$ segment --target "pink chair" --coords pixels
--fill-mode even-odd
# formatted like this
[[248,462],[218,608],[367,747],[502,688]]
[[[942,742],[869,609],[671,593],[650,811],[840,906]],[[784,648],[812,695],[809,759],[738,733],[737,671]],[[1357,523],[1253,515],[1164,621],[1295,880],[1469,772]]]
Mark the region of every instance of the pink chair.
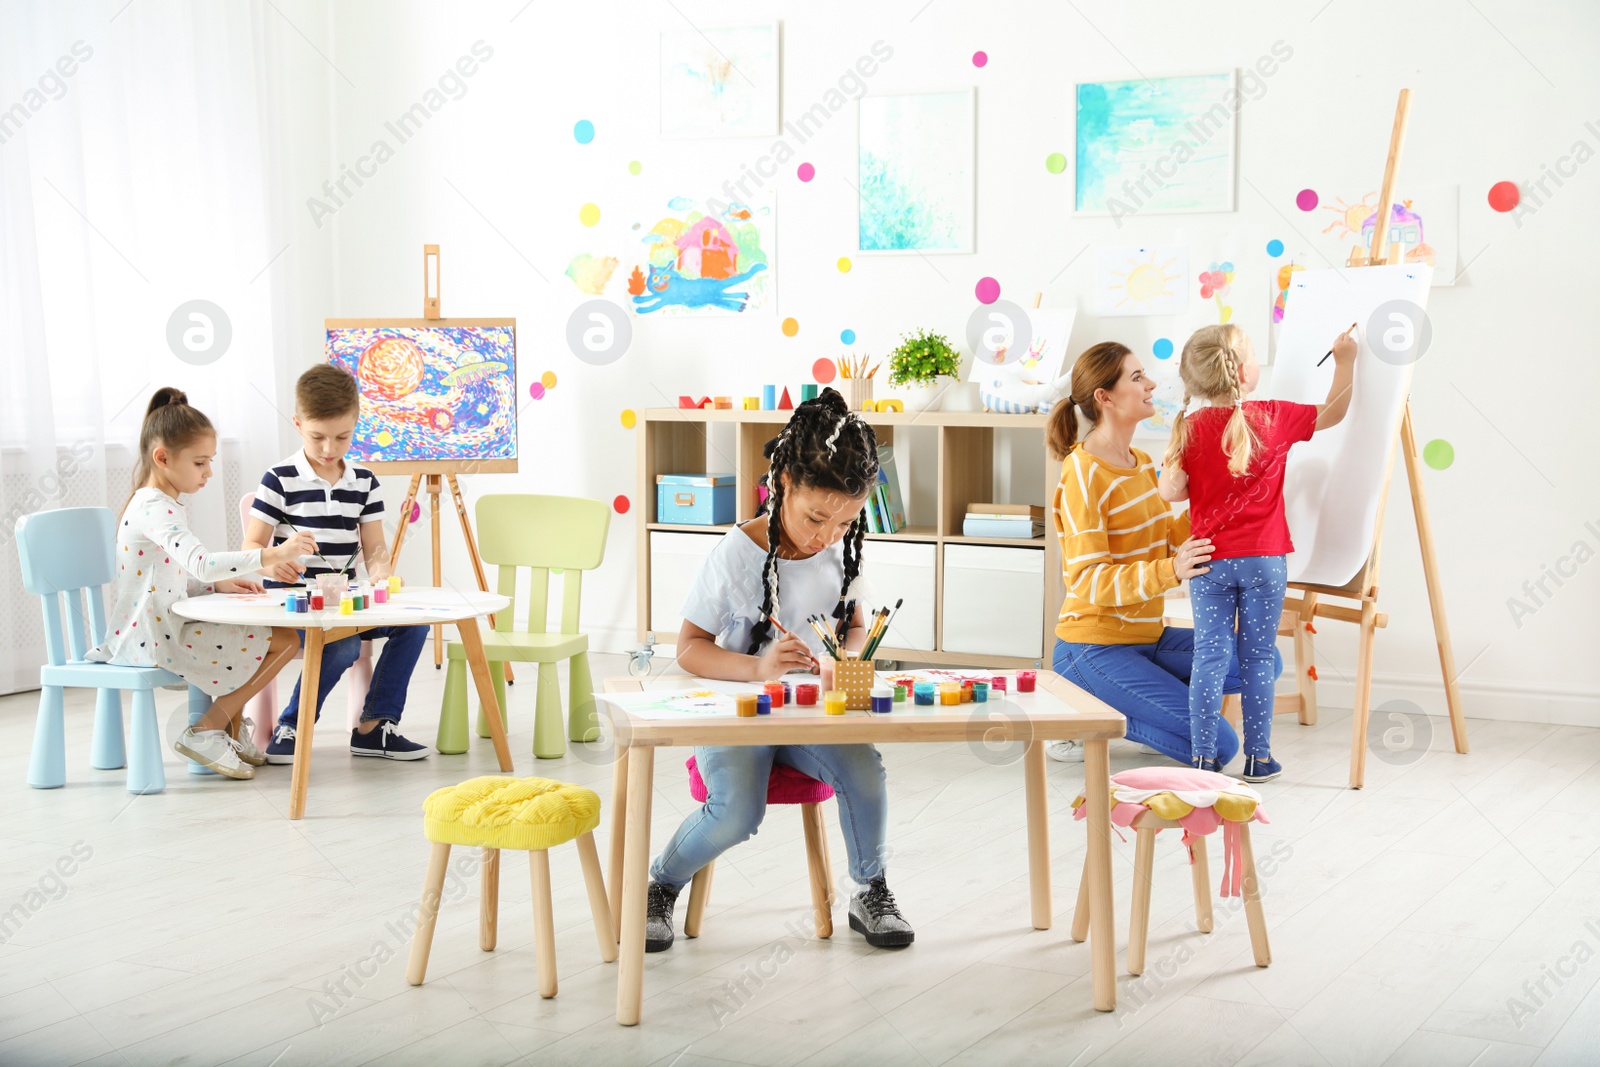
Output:
[[[371,641],[362,641],[359,657],[346,674],[348,718],[349,729],[355,729],[361,718],[372,677]],[[276,682],[274,677],[247,703],[246,714],[254,722],[253,739],[256,745],[264,749],[269,742],[275,729],[281,706],[278,701]],[[249,530],[254,494],[247,494],[239,501],[243,530]],[[297,651],[295,659],[301,658],[301,653]]]
[[[767,802],[769,806],[778,804],[801,805],[814,913],[814,927],[818,938],[830,938],[832,933],[831,909],[833,902],[832,878],[821,805],[835,795],[831,787],[785,764],[774,763],[768,782]],[[692,881],[684,926],[685,937],[699,937],[704,911],[709,899],[714,867],[714,860],[696,873]],[[697,802],[705,803],[709,794],[693,756],[686,761],[691,795]]]

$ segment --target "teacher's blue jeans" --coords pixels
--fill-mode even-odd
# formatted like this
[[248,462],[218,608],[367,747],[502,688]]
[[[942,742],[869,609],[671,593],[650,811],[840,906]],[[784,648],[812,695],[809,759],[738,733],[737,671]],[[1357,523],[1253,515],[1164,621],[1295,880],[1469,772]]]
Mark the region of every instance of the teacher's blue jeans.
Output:
[[[1185,764],[1192,762],[1189,704],[1189,683],[1194,661],[1194,630],[1168,626],[1155,643],[1122,645],[1073,643],[1057,639],[1052,664],[1056,672],[1102,700],[1127,717],[1126,736]],[[1225,766],[1239,751],[1239,737],[1225,720],[1218,723],[1215,755]],[[1230,664],[1224,679],[1224,692],[1233,693],[1242,690],[1237,661]],[[1274,648],[1275,673],[1281,673],[1283,663]]]
[[756,833],[765,813],[768,781],[774,762],[782,763],[833,787],[847,849],[850,877],[862,885],[884,873],[887,817],[886,777],[878,750],[871,744],[842,744],[836,745],[695,747],[696,765],[707,788],[708,801],[687,817],[650,868],[650,880],[681,889],[703,866]]
[[1194,663],[1190,683],[1191,739],[1195,753],[1208,758],[1213,754],[1216,726],[1220,721],[1223,676],[1239,679],[1245,755],[1263,759],[1270,758],[1270,737],[1275,701],[1275,680],[1282,667],[1274,665],[1276,637],[1286,591],[1286,558],[1282,555],[1239,557],[1211,561],[1208,572],[1194,576],[1189,583],[1194,619]]
[[[328,694],[359,656],[363,639],[386,638],[385,645],[377,657],[362,716],[363,720],[381,720],[398,723],[403,713],[410,677],[431,631],[429,626],[396,626],[376,628],[324,645],[320,667],[316,715],[319,722],[322,706]],[[302,686],[297,678],[293,693],[278,720],[280,726],[296,727]],[[298,631],[303,649],[306,633]]]

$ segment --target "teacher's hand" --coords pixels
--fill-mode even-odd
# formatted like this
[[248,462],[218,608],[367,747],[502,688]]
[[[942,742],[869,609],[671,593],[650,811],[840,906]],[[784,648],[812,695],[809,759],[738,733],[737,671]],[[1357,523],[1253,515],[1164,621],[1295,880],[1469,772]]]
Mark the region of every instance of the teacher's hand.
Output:
[[1176,576],[1183,581],[1199,574],[1207,573],[1209,569],[1206,565],[1212,557],[1212,541],[1206,538],[1190,538],[1180,546],[1174,558]]

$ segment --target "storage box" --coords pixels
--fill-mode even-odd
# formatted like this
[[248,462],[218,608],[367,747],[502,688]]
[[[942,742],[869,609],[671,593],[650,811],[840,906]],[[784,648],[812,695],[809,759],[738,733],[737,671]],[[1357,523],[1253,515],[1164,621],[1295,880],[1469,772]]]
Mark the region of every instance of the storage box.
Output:
[[944,550],[944,582],[942,650],[947,652],[1005,656],[1038,659],[1043,655],[1044,548],[1018,548],[947,544]]
[[671,474],[657,476],[657,523],[700,525],[718,525],[733,524],[736,515],[735,474]]
[[648,629],[654,631],[659,642],[675,643],[681,626],[680,612],[706,558],[726,534],[722,532],[696,533],[664,531],[651,531],[649,535],[650,555],[650,616]]
[[902,598],[903,604],[893,616],[881,644],[886,648],[935,651],[935,618],[937,545],[930,543],[883,540],[870,540],[863,548],[863,575],[869,588],[869,609],[891,604]]

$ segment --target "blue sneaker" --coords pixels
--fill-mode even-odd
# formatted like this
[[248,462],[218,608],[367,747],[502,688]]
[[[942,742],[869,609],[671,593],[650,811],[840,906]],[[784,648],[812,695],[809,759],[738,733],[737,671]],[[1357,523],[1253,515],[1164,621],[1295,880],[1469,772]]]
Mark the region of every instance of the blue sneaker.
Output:
[[1222,766],[1219,760],[1212,758],[1208,759],[1199,757],[1194,757],[1191,764],[1194,768],[1215,773],[1222,773]]
[[267,764],[278,765],[289,765],[294,762],[296,733],[293,726],[280,724],[275,728],[274,734],[265,751],[265,760]]
[[404,761],[425,759],[433,752],[429,747],[411,741],[399,733],[395,723],[385,720],[365,735],[358,730],[352,730],[350,748],[351,755],[376,757]]
[[1269,757],[1255,757],[1247,756],[1245,762],[1242,776],[1245,781],[1251,783],[1260,783],[1275,779],[1283,773],[1283,767],[1276,761]]

